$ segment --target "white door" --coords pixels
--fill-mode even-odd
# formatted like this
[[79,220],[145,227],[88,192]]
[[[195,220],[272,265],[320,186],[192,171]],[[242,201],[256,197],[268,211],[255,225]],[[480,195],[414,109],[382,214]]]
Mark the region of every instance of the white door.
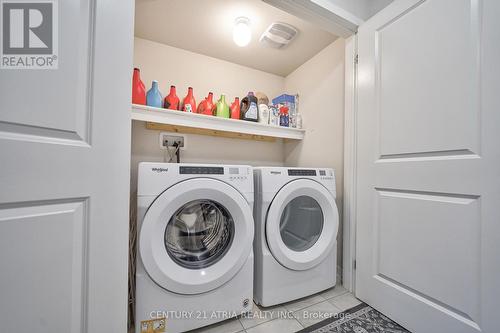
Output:
[[300,179],[289,182],[281,188],[274,198],[268,210],[266,221],[266,238],[272,254],[284,267],[295,270],[307,270],[319,264],[330,254],[335,243],[338,230],[338,214],[336,205],[331,193],[322,185],[312,180],[304,179]]
[[[130,127],[130,95],[132,65],[133,1],[60,0],[52,2],[59,8],[52,12],[58,24],[54,25],[58,47],[58,69],[0,69],[0,332],[125,332],[127,321],[127,284]],[[24,16],[35,27],[42,16],[24,9]],[[16,40],[22,44],[23,38],[16,35]]]
[[197,294],[209,291],[219,287],[229,281],[241,268],[248,259],[251,251],[254,232],[254,223],[250,206],[241,193],[231,186],[221,181],[207,178],[197,178],[180,182],[165,190],[149,207],[144,218],[140,231],[139,248],[142,261],[148,274],[157,284],[170,291],[181,294]]
[[356,295],[413,332],[477,332],[494,333],[500,331],[500,317],[497,312],[500,304],[500,139],[500,2],[496,0],[403,0],[394,2],[359,28],[358,103],[357,266]]

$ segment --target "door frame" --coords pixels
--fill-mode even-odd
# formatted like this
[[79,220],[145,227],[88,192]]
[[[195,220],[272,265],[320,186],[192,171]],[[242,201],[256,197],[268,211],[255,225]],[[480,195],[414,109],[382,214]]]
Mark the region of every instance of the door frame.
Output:
[[357,97],[356,93],[357,85],[357,33],[345,39],[345,61],[344,122],[344,174],[343,217],[342,225],[343,227],[343,261],[342,278],[343,286],[352,293],[355,293],[355,286],[356,277],[355,273],[356,251],[356,198],[357,170]]
[[357,130],[357,117],[356,100],[357,78],[355,59],[357,52],[357,29],[364,21],[347,12],[339,6],[333,5],[322,0],[309,4],[298,3],[288,0],[262,0],[265,2],[290,14],[322,27],[327,30],[345,39],[344,117],[344,175],[342,225],[343,242],[342,247],[343,254],[342,265],[342,283],[345,288],[354,293],[355,289],[356,229],[356,198],[357,146],[356,142]]

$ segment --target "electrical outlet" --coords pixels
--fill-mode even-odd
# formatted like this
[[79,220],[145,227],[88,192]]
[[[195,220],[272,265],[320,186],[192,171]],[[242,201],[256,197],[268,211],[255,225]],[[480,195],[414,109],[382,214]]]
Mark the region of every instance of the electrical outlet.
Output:
[[174,147],[175,142],[176,143],[180,143],[180,149],[182,150],[186,149],[186,142],[185,137],[184,135],[180,135],[177,133],[161,132],[159,135],[159,140],[160,148],[163,149],[167,149],[167,147]]

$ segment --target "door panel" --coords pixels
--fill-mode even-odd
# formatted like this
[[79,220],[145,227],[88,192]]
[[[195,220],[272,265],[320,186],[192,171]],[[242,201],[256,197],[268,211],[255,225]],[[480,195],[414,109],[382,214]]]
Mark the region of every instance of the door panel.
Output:
[[91,100],[93,73],[92,69],[94,40],[93,35],[95,0],[58,1],[59,51],[59,63],[58,70],[3,70],[0,82],[0,90],[5,92],[2,96],[2,112],[0,116],[0,130],[11,133],[68,139],[87,142],[90,135],[90,120],[92,111]]
[[0,322],[4,331],[16,332],[125,332],[127,321],[128,222],[130,143],[130,92],[132,67],[133,1],[57,0],[58,69],[0,69],[0,258],[2,294],[0,298]]
[[[72,202],[27,203],[22,206],[4,207],[0,211],[0,260],[2,264],[2,274],[0,274],[0,285],[4,286],[2,290],[2,302],[0,302],[0,313],[8,315],[9,320],[2,321],[5,332],[18,332],[25,323],[27,314],[36,314],[40,321],[40,327],[52,327],[58,332],[77,332],[84,321],[82,314],[85,305],[81,286],[86,283],[86,269],[84,260],[86,249],[85,243],[88,225],[87,214],[88,203],[85,199]],[[13,283],[15,281],[23,283]]]
[[490,89],[491,83],[498,87],[500,74],[498,62],[493,59],[500,57],[499,37],[500,24],[496,18],[500,13],[500,3],[492,0],[433,0],[421,1],[403,0],[394,2],[362,25],[358,35],[359,58],[358,72],[357,243],[356,295],[413,332],[454,332],[497,332],[500,322],[493,309],[498,308],[500,291],[496,281],[500,280],[498,248],[500,210],[500,156],[494,144],[500,142],[500,126],[499,99]]
[[[478,289],[472,286],[478,286],[477,271],[479,260],[479,225],[471,222],[479,219],[479,199],[470,197],[430,194],[419,192],[409,192],[377,190],[378,198],[375,209],[378,209],[378,222],[375,226],[378,238],[375,243],[379,259],[377,272],[380,277],[396,281],[403,287],[442,304],[446,304],[459,312],[477,316]],[[460,260],[448,260],[455,257]]]
[[477,61],[479,33],[478,25],[478,11],[472,6],[473,2],[460,0],[457,5],[451,1],[425,1],[416,4],[376,29],[375,33],[376,71],[380,118],[380,159],[395,154],[408,154],[453,151],[469,153],[477,153],[479,112],[478,107],[478,65]]

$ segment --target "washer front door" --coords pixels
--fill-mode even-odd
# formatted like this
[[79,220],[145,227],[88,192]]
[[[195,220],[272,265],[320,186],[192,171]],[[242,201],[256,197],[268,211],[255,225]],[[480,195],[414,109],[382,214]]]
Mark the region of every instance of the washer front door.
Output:
[[266,226],[266,236],[268,244],[273,255],[279,263],[290,269],[297,270],[307,270],[317,265],[330,253],[335,243],[338,230],[338,213],[335,201],[330,192],[322,185],[312,180],[304,179],[299,179],[286,184],[275,196],[267,213]]
[[235,188],[221,181],[205,178],[197,178],[183,181],[172,186],[162,193],[152,204],[146,213],[140,232],[139,251],[146,270],[150,276],[157,284],[170,291],[182,294],[197,294],[212,290],[227,282],[238,272],[250,254],[254,232],[252,212],[247,201]]

